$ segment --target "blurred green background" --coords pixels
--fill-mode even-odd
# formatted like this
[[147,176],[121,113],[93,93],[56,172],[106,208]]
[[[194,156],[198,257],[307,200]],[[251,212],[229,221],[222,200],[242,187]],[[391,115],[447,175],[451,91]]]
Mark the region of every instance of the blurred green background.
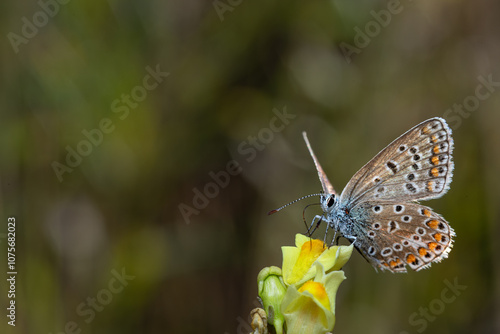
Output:
[[[318,192],[321,188],[300,132],[308,131],[311,144],[334,186],[339,192],[355,172],[387,144],[415,124],[434,116],[446,117],[454,131],[456,168],[450,192],[441,199],[425,202],[449,220],[458,235],[450,258],[424,271],[402,275],[378,273],[356,252],[344,269],[347,277],[337,296],[337,321],[334,333],[500,333],[500,243],[500,176],[500,130],[500,3],[495,1],[249,1],[233,0],[199,1],[66,1],[2,2],[0,25],[4,36],[0,54],[2,77],[0,93],[0,181],[1,197],[0,264],[7,277],[7,217],[16,218],[16,327],[7,326],[7,280],[0,279],[1,333],[247,333],[249,311],[256,306],[256,276],[262,267],[281,264],[281,245],[293,245],[295,233],[305,233],[301,209],[317,199],[306,200],[270,217],[266,212],[303,195]],[[452,302],[443,302],[442,291],[455,282],[461,286]],[[219,175],[221,186],[214,186],[212,175]],[[194,195],[208,190],[206,201]],[[228,168],[234,175],[222,176]],[[308,219],[316,212],[309,208]]]

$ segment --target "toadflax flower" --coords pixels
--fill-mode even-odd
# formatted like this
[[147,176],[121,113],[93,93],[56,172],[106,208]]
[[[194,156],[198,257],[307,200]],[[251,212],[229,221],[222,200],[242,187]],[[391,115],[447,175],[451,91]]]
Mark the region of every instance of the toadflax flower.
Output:
[[306,236],[297,234],[295,241],[296,247],[282,247],[283,257],[283,268],[269,267],[262,269],[258,276],[258,289],[267,317],[267,322],[275,327],[277,334],[282,334],[285,322],[288,334],[299,333],[317,334],[331,331],[335,323],[335,299],[337,290],[341,282],[345,279],[344,272],[340,270],[352,255],[353,246],[339,246],[327,247],[321,240],[313,240]]
[[342,268],[352,254],[353,246],[333,246],[328,248],[321,240],[313,239],[297,233],[295,241],[296,247],[286,246],[282,247],[283,257],[283,263],[282,270],[283,280],[286,285],[292,285],[299,286],[315,277],[316,273],[317,267],[312,265],[318,261],[323,267],[326,273]]
[[308,333],[313,334],[323,334],[333,330],[335,322],[335,298],[339,285],[345,278],[344,271],[335,271],[325,274],[325,268],[319,261],[314,264],[315,274],[314,280],[307,281],[299,288],[293,285],[289,286],[286,294],[281,305],[281,310],[285,318],[288,334]]

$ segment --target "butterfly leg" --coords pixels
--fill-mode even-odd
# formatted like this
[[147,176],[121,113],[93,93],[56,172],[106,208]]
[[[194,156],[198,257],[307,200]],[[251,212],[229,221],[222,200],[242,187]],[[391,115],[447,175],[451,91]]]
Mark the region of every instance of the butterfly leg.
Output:
[[[312,222],[309,227],[307,231],[308,236],[312,236],[312,235],[319,226],[321,223],[323,219],[323,216],[316,215],[313,219]],[[311,229],[314,225],[316,226],[312,229],[312,232]],[[315,225],[316,218],[318,220]]]
[[338,235],[340,236],[337,236],[337,232],[339,231],[335,230],[334,235],[331,242],[329,247],[331,247],[335,244],[337,246],[338,246],[338,242],[340,237],[342,236]]
[[324,238],[323,243],[326,245],[327,238],[328,232],[330,226],[329,222],[326,227]]

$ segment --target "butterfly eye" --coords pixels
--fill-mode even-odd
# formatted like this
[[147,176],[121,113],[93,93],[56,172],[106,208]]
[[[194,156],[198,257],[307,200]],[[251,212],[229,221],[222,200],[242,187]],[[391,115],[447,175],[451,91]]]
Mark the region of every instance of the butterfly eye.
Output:
[[328,199],[327,205],[328,207],[332,207],[334,205],[335,201],[335,195],[331,195]]

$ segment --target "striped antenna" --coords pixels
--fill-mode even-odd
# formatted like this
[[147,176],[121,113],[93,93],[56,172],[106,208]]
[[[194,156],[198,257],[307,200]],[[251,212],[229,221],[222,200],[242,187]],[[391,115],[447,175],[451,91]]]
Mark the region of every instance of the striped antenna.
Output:
[[321,194],[312,194],[304,196],[293,201],[282,206],[277,209],[272,210],[268,212],[268,215],[274,214],[275,213],[290,205],[295,203],[301,200],[311,197],[316,196],[320,196],[325,194],[319,193]]

